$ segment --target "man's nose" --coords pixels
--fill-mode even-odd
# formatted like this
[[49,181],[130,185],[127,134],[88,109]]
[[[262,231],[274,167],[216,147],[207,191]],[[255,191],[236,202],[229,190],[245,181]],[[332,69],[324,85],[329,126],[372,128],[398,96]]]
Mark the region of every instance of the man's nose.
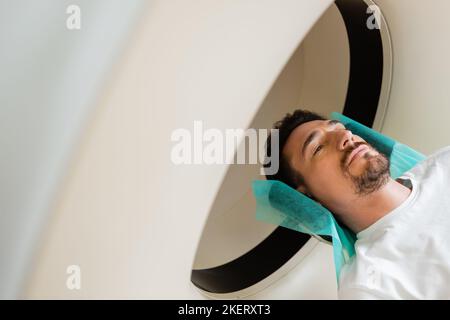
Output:
[[340,135],[338,138],[338,149],[341,151],[353,147],[355,142],[354,139],[354,137],[351,131],[349,130],[341,130]]

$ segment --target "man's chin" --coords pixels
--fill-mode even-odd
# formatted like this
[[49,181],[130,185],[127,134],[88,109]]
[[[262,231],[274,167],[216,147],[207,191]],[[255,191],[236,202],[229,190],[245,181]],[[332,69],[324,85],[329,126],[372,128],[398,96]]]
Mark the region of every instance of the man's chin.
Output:
[[356,175],[352,175],[352,179],[354,183],[356,190],[358,194],[368,194],[373,192],[379,189],[388,182],[390,175],[389,168],[390,166],[389,161],[383,154],[377,153],[376,155],[368,156],[366,160],[366,164],[360,174]]

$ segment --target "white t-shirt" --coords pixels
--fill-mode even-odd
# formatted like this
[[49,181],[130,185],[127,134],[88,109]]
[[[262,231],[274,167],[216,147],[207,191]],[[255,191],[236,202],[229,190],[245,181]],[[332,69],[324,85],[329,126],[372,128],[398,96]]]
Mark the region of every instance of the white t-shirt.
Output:
[[339,299],[450,299],[450,146],[439,150],[407,172],[400,178],[412,183],[412,191],[407,199],[398,207],[364,230],[358,233],[355,245],[356,255],[342,268],[338,295]]

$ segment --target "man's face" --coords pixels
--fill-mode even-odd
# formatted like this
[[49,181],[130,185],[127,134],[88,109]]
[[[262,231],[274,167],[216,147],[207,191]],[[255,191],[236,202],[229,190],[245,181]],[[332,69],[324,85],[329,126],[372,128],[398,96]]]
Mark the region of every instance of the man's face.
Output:
[[290,135],[282,151],[289,161],[291,166],[301,174],[306,184],[298,188],[301,192],[310,194],[317,200],[328,207],[338,209],[342,201],[346,202],[371,193],[377,190],[389,180],[389,162],[387,158],[358,136],[354,135],[339,122],[334,120],[315,120],[300,125]]

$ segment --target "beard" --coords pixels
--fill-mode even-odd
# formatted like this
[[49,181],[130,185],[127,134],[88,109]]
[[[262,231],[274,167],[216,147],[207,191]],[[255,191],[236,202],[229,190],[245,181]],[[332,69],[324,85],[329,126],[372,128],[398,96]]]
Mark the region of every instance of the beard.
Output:
[[[372,193],[378,190],[383,186],[389,182],[390,175],[389,169],[390,165],[389,159],[383,154],[379,152],[374,156],[370,151],[365,153],[363,157],[366,161],[365,167],[362,173],[357,176],[351,174],[345,166],[345,162],[347,158],[354,149],[353,148],[345,153],[342,159],[341,166],[346,176],[349,176],[354,186],[355,193],[360,196],[364,196]],[[370,144],[361,142],[355,145],[355,148],[362,144],[365,144],[373,150],[375,150]]]

